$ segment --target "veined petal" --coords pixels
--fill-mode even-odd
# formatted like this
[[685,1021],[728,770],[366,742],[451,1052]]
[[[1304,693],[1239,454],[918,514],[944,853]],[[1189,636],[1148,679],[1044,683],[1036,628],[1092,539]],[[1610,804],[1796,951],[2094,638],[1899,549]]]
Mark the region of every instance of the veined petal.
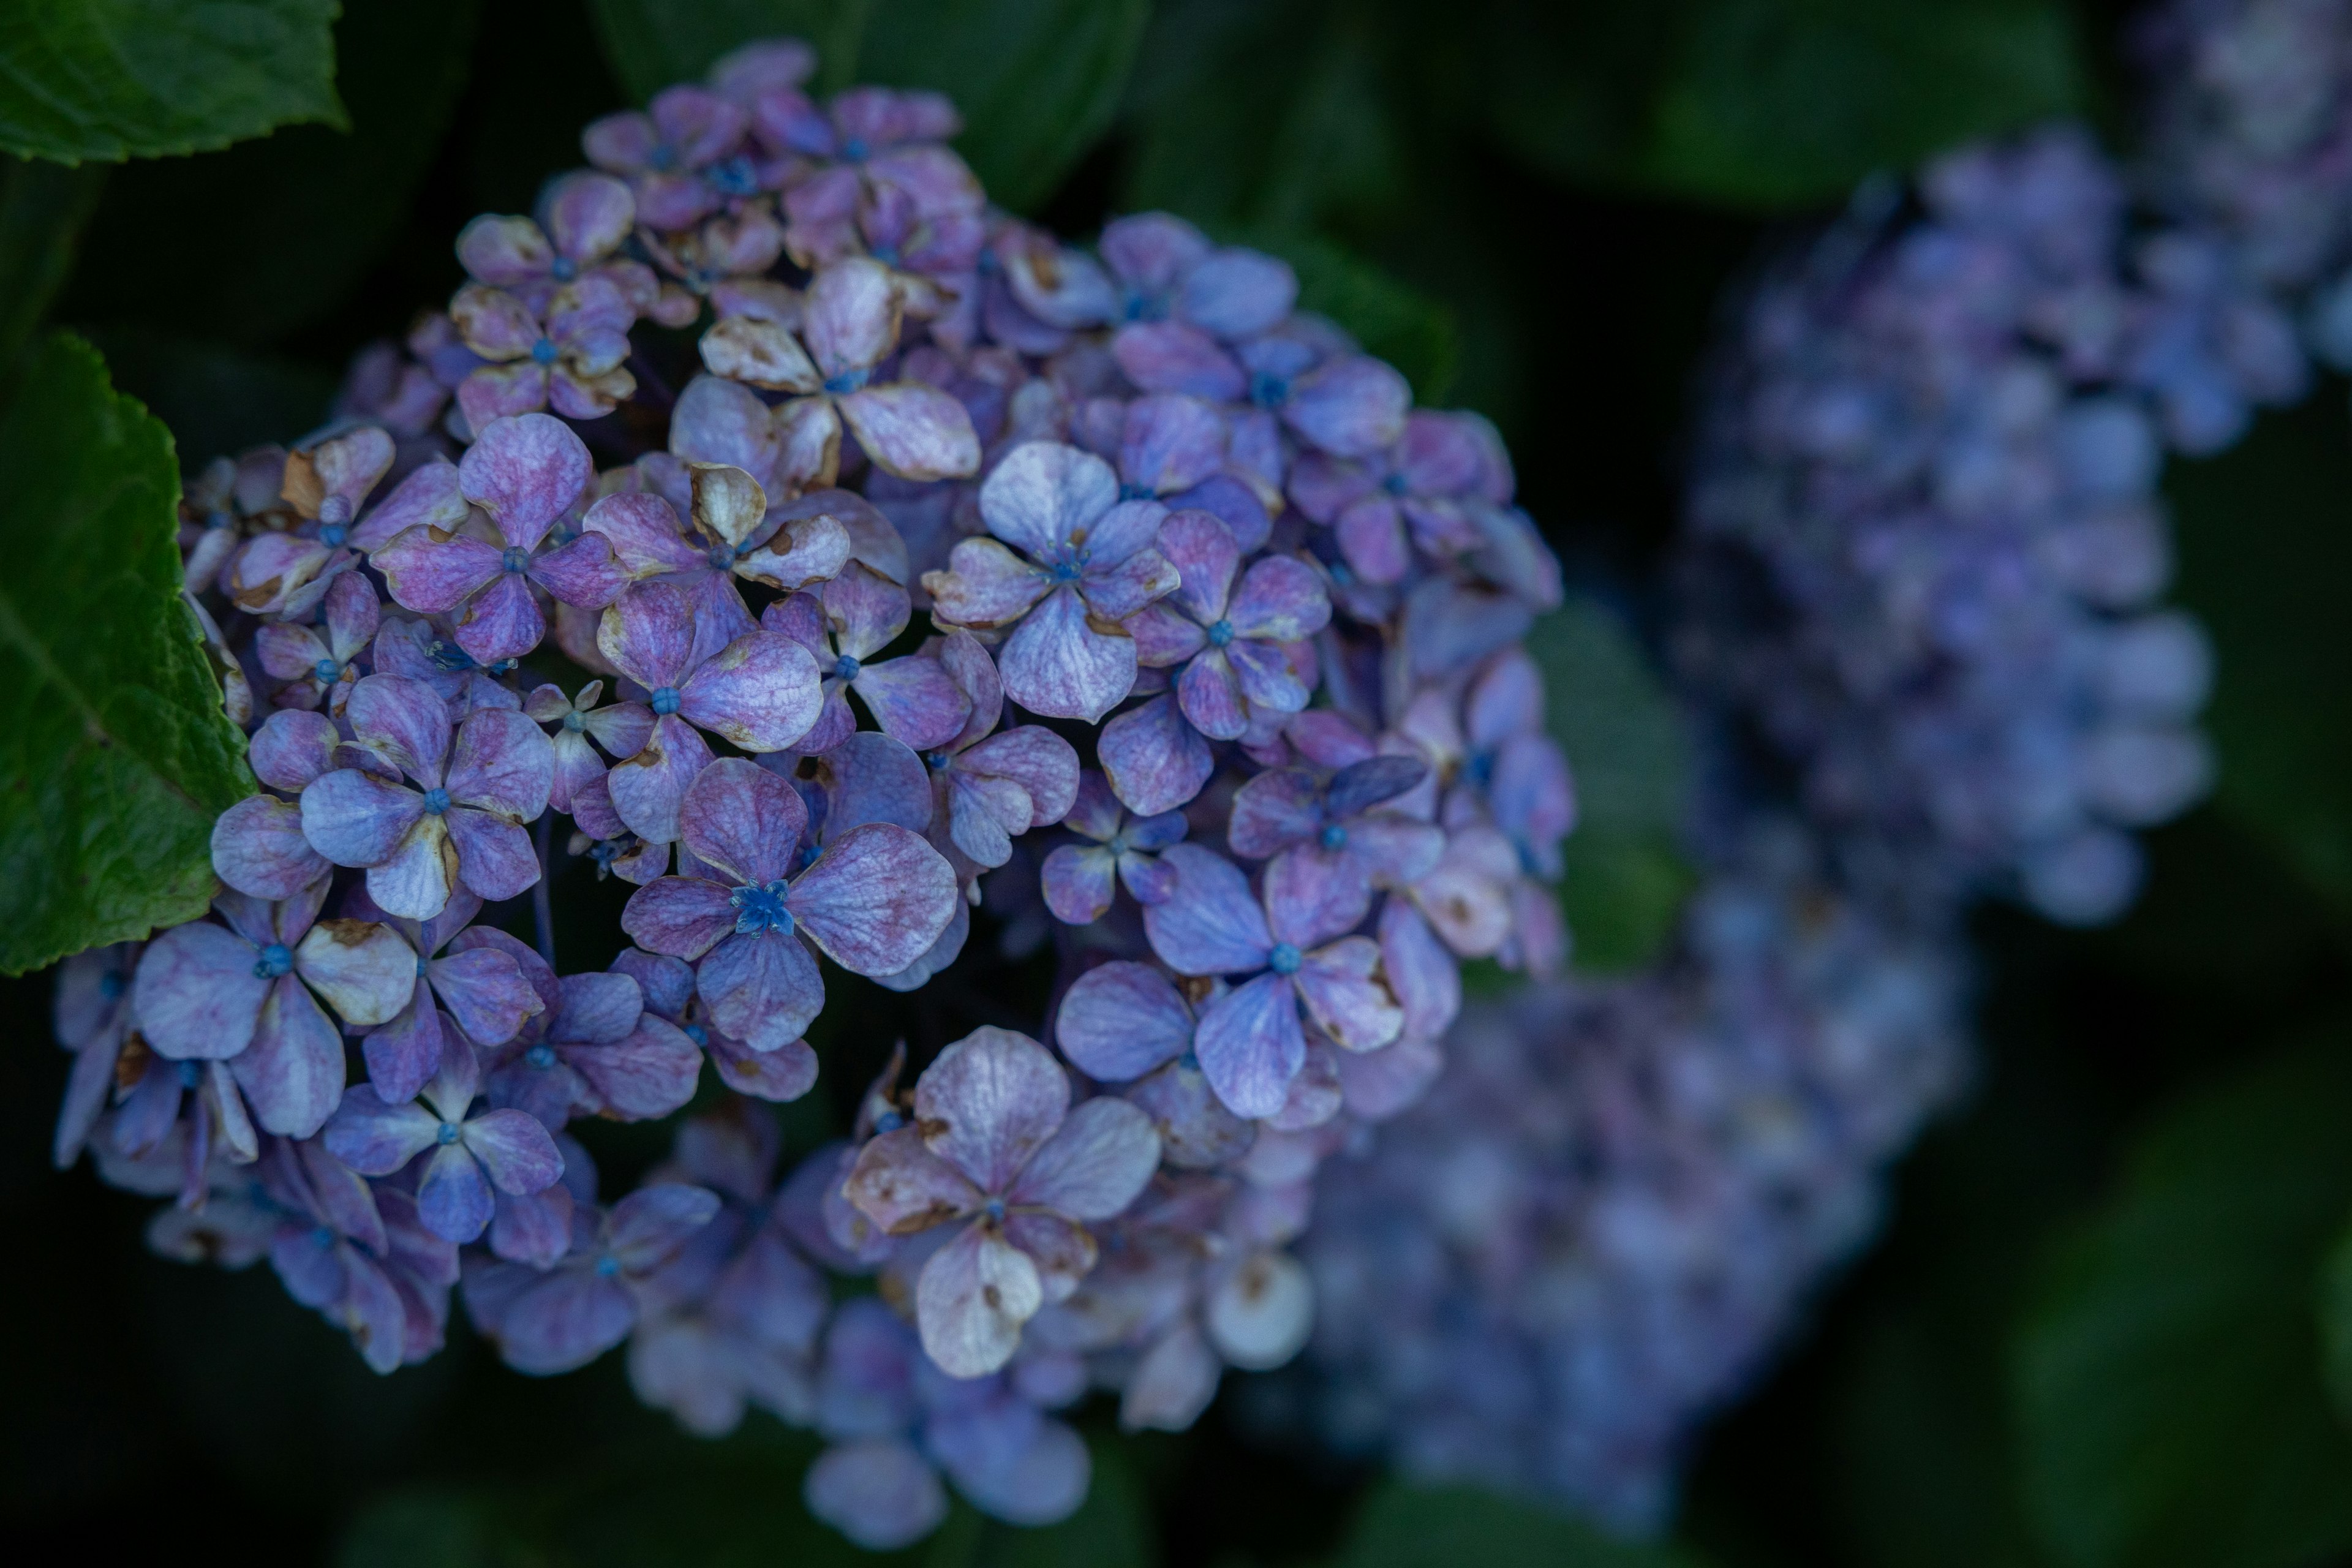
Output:
[[1309,637],[1328,624],[1331,609],[1320,578],[1306,564],[1288,556],[1272,555],[1255,563],[1244,575],[1227,615],[1235,637],[1285,642]]
[[929,1149],[963,1172],[984,1194],[1003,1194],[1034,1154],[1062,1122],[1070,1099],[1067,1079],[1048,1051],[1024,1034],[985,1026],[943,1050],[918,1082],[915,1100],[916,1122]]
[[653,844],[667,844],[679,837],[679,811],[688,787],[711,760],[711,752],[698,731],[677,715],[657,718],[650,737],[635,754],[615,764],[606,774],[606,786],[614,810],[631,830]]
[[528,830],[503,817],[467,807],[456,807],[444,818],[457,858],[459,878],[466,888],[487,900],[495,901],[518,896],[539,881],[543,872]]
[[751,752],[782,751],[804,736],[816,721],[823,708],[822,680],[807,650],[787,637],[756,629],[738,638],[693,674],[679,689],[679,715]]
[[705,768],[687,792],[680,816],[683,842],[702,860],[734,878],[738,884],[764,885],[786,876],[807,823],[807,811],[797,791],[782,777],[741,758],[719,759]]
[[894,973],[922,955],[946,929],[959,895],[955,873],[943,858],[914,833],[892,825],[877,823],[856,827],[834,842],[793,884],[785,902],[804,934],[835,961],[856,973],[876,975]]
[[132,989],[142,1035],[160,1056],[175,1060],[232,1058],[247,1047],[271,983],[256,973],[256,951],[252,944],[216,924],[200,921],[169,930],[148,944],[141,957]]
[[662,877],[638,889],[628,900],[622,917],[622,928],[637,944],[651,952],[688,959],[698,959],[733,929],[738,918],[726,888],[698,878]]
[[1121,632],[1099,631],[1089,618],[1085,602],[1074,588],[1057,587],[1020,623],[1003,649],[998,663],[1007,696],[1032,711],[1048,717],[1075,718],[1096,723],[1132,690],[1138,668],[1134,640]]
[[988,628],[1016,622],[1052,589],[1050,577],[993,540],[968,539],[957,543],[950,554],[948,570],[924,573],[921,584],[932,599],[934,617],[951,626]]
[[554,754],[545,734],[525,714],[506,709],[483,709],[469,714],[458,728],[451,753],[446,786],[452,800],[524,823],[533,821],[545,811],[552,784]]
[[756,1050],[773,1050],[802,1036],[823,1009],[824,992],[816,963],[798,937],[770,930],[752,935],[727,935],[705,955],[698,968],[698,989],[717,1028]]
[[397,931],[386,925],[356,920],[328,920],[314,925],[294,949],[295,972],[350,1025],[367,1027],[387,1023],[410,1003],[415,983],[417,956]]
[[1145,816],[1170,812],[1193,800],[1214,770],[1214,756],[1206,742],[1184,717],[1174,696],[1162,695],[1109,721],[1097,739],[1097,755],[1111,788],[1129,810]]
[[211,859],[215,871],[231,889],[258,898],[275,900],[290,898],[326,873],[330,864],[305,838],[301,808],[267,795],[256,795],[231,805],[215,822],[211,837]]
[[1138,1079],[1192,1047],[1194,1020],[1173,984],[1155,967],[1128,961],[1113,961],[1086,972],[1066,993],[1055,1019],[1055,1039],[1065,1056],[1082,1071],[1101,1082],[1126,1082]]
[[1112,341],[1112,353],[1129,380],[1148,393],[1180,393],[1218,403],[1238,402],[1248,393],[1248,382],[1241,367],[1206,333],[1181,321],[1132,323],[1121,328]]
[[914,383],[899,383],[859,390],[835,400],[839,414],[871,460],[884,471],[902,479],[925,481],[969,476],[978,471],[982,457],[979,440],[964,405],[950,394]]
[[344,1055],[339,1033],[299,981],[289,974],[275,982],[259,1015],[251,1046],[228,1064],[255,1120],[264,1131],[298,1140],[316,1133],[335,1110],[345,1086]]
[[420,809],[404,835],[388,857],[369,868],[365,885],[369,895],[387,915],[421,921],[432,919],[446,906],[458,879],[458,849],[447,830],[446,818],[424,815]]
[[1289,978],[1266,973],[1206,1005],[1195,1034],[1194,1049],[1202,1071],[1221,1100],[1238,1115],[1255,1118],[1272,1117],[1283,1108],[1291,1082],[1304,1064],[1307,1049],[1297,1014],[1297,1000]]
[[981,488],[979,505],[991,534],[1043,560],[1111,509],[1118,500],[1118,476],[1104,460],[1077,447],[1039,440],[1017,447],[1000,461]]
[[887,1234],[908,1236],[979,1211],[986,1197],[957,1166],[927,1148],[919,1127],[908,1126],[874,1137],[861,1149],[843,1187],[849,1203]]
[[412,828],[424,815],[421,795],[358,769],[342,769],[321,775],[303,790],[300,805],[302,835],[323,857],[338,865],[370,867],[383,864],[396,854]]
[[1241,871],[1229,861],[1201,847],[1178,843],[1164,852],[1162,862],[1177,869],[1177,888],[1165,902],[1145,908],[1146,932],[1157,955],[1180,973],[1200,975],[1243,973],[1263,968],[1273,943],[1265,915]]
[[1075,1108],[1052,1137],[1034,1155],[1008,1193],[1008,1202],[1037,1206],[1082,1221],[1102,1221],[1117,1216],[1139,1194],[1160,1163],[1160,1140],[1149,1115],[1122,1100],[1106,1097],[1090,1100]]
[[593,479],[593,465],[585,445],[565,422],[544,414],[528,414],[495,421],[479,431],[458,465],[461,489],[470,502],[488,512],[509,547],[534,550],[556,519],[576,501]]
[[1045,858],[1041,872],[1042,893],[1055,918],[1074,925],[1088,925],[1108,911],[1113,901],[1116,858],[1107,849],[1096,845],[1082,846],[1065,844],[1055,848]]
[[1368,938],[1349,937],[1307,954],[1295,982],[1310,1016],[1335,1044],[1352,1051],[1375,1050],[1394,1041],[1402,1032],[1403,1015],[1377,974],[1381,960],[1380,948]]
[[1043,1284],[1033,1262],[990,1226],[975,1223],[930,1258],[919,1278],[916,1295],[919,1324],[925,1352],[950,1377],[971,1378],[992,1373],[1009,1362],[1018,1346],[1023,1326],[1044,1304]]

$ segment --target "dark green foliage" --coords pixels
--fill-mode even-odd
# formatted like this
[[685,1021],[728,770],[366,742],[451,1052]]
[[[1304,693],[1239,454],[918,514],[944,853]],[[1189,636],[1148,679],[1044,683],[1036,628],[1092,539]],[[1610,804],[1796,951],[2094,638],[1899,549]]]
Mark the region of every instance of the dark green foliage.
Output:
[[[465,80],[478,0],[350,0],[335,33],[345,65],[337,80],[351,114],[349,130],[306,126],[186,163],[136,164],[117,173],[86,237],[84,263],[59,312],[70,321],[136,321],[175,334],[194,333],[248,348],[268,343],[325,314],[354,289],[395,236],[447,126]],[[446,256],[455,230],[431,240]],[[415,299],[395,309],[415,310],[435,301]]]
[[2338,1030],[2205,1092],[2156,1119],[2132,1142],[2118,1195],[2061,1246],[2024,1320],[2015,1352],[2014,1384],[2030,1517],[2053,1558],[2074,1568],[2285,1568],[2352,1548],[2352,1432],[2338,1422],[2324,1393],[2313,1308],[2324,1259],[2352,1205],[2352,1040]]
[[0,371],[5,371],[29,338],[73,265],[81,232],[103,188],[107,171],[101,167],[67,167],[45,162],[0,158]]
[[336,0],[36,0],[0,11],[0,151],[68,163],[185,153],[217,148],[298,121],[344,123],[334,89],[335,50],[328,29],[337,12]]
[[226,719],[193,616],[181,602],[175,508],[179,489],[170,433],[134,401],[113,393],[99,355],[84,342],[60,333],[30,357],[0,426],[0,472],[8,475],[0,529],[10,568],[0,588],[0,969],[15,974],[87,947],[133,937],[201,914],[215,888],[208,849],[212,818],[251,788],[238,732]]
[[1377,1489],[1365,1503],[1339,1557],[1336,1568],[1697,1568],[1695,1558],[1673,1546],[1627,1542],[1606,1537],[1588,1525],[1536,1506],[1466,1488],[1425,1489],[1392,1482]]
[[2179,596],[2203,622],[2217,646],[2218,678],[2207,723],[2221,753],[2218,801],[2233,817],[2271,844],[2347,913],[2352,913],[2352,615],[2346,614],[2346,584],[2352,580],[2352,428],[2345,417],[2343,386],[2332,382],[2298,409],[2261,420],[2248,439],[2220,458],[2176,465],[2168,487],[2175,501],[2180,561]]
[[1564,745],[1575,775],[1578,825],[1562,847],[1567,868],[1559,890],[1573,937],[1572,961],[1582,973],[1612,973],[1633,970],[1659,952],[1696,878],[1678,848],[1687,803],[1690,760],[1681,713],[1645,655],[1615,616],[1591,599],[1577,597],[1537,624],[1527,643],[1544,675],[1549,731]]

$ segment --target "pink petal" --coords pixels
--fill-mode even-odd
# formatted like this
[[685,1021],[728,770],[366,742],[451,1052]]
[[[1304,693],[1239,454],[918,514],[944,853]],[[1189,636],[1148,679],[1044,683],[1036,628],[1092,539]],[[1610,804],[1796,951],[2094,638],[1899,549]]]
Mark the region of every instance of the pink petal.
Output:
[[662,497],[640,491],[622,491],[603,498],[590,508],[582,521],[583,531],[606,538],[620,569],[634,581],[706,564],[702,552],[683,537],[676,510]]
[[436,457],[418,467],[362,518],[347,538],[352,547],[373,555],[410,528],[421,526],[453,532],[467,515],[468,506],[460,489],[457,468],[444,458]]
[[631,579],[617,562],[610,540],[593,531],[532,560],[529,576],[562,602],[582,607],[601,609],[615,598]]

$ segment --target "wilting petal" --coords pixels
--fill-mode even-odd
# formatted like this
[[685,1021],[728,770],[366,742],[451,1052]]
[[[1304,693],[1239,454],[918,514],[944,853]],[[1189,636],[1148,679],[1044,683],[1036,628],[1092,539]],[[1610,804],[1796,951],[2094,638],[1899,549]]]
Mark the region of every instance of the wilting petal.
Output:
[[680,690],[679,715],[751,752],[782,751],[806,734],[822,710],[822,681],[805,647],[774,632],[754,631],[740,637],[695,672]]
[[841,416],[876,467],[899,479],[924,481],[968,476],[979,470],[981,446],[964,405],[950,394],[910,382],[862,389],[835,400]]
[[1193,1030],[1192,1016],[1172,983],[1157,969],[1137,962],[1113,961],[1088,971],[1074,983],[1063,998],[1055,1021],[1055,1037],[1065,1057],[1089,1077],[1104,1082],[1124,1082],[1138,1079],[1191,1048]]
[[1205,1076],[1222,1100],[1238,1115],[1257,1118],[1275,1116],[1284,1106],[1291,1082],[1304,1063],[1307,1050],[1297,1014],[1297,1000],[1289,978],[1265,973],[1205,1005],[1195,1035],[1194,1050]]
[[409,1004],[416,975],[416,955],[392,927],[349,919],[320,921],[300,942],[295,951],[296,972],[351,1025],[366,1027],[386,1023]]
[[[1099,1250],[1085,1227],[1057,1214],[1024,1206],[1007,1215],[1002,1223],[1003,1238],[1026,1255],[1037,1270],[1046,1302],[1066,1300],[1099,1258]],[[1149,1119],[1120,1101],[1101,1102],[1119,1106],[1120,1111],[1141,1123],[1156,1146],[1157,1133],[1150,1130]]]
[[1268,1251],[1249,1258],[1211,1294],[1203,1317],[1209,1335],[1228,1363],[1245,1369],[1263,1370],[1284,1364],[1304,1346],[1313,1323],[1313,1289],[1305,1268],[1286,1254]]
[[1502,835],[1488,827],[1474,826],[1452,834],[1437,868],[1411,889],[1414,900],[1446,945],[1462,957],[1486,957],[1496,953],[1511,934],[1512,918],[1507,890],[1517,873],[1517,853]]
[[948,1499],[935,1469],[910,1444],[899,1439],[866,1438],[828,1447],[809,1468],[803,1484],[803,1500],[810,1512],[868,1552],[892,1552],[913,1544],[930,1533],[947,1517]]
[[1380,949],[1369,938],[1350,937],[1308,954],[1295,981],[1309,1014],[1333,1042],[1350,1051],[1376,1050],[1399,1037],[1404,1016],[1378,977]]
[[1042,716],[1081,719],[1096,723],[1133,689],[1138,666],[1134,640],[1123,634],[1100,631],[1090,622],[1086,604],[1075,589],[1058,587],[1023,619],[1003,648],[998,662],[1007,695],[1024,707]]
[[1043,560],[1108,511],[1118,500],[1118,479],[1108,464],[1083,449],[1050,442],[1032,442],[1017,447],[1000,461],[980,489],[979,508],[992,535]]
[[1144,909],[1146,931],[1157,955],[1180,973],[1207,975],[1247,973],[1264,967],[1273,943],[1265,915],[1240,869],[1213,852],[1191,844],[1177,844],[1164,852],[1163,862],[1176,868],[1179,882],[1168,900]]
[[457,468],[437,456],[410,473],[352,530],[347,542],[362,552],[376,552],[409,528],[422,526],[452,531],[467,515],[468,505],[460,489]]
[[1150,1116],[1118,1098],[1097,1098],[1076,1106],[1056,1132],[1032,1157],[1006,1196],[1010,1203],[1040,1206],[1080,1221],[1105,1221],[1121,1213],[1143,1189],[1159,1165],[1161,1143]]
[[705,955],[698,968],[698,989],[717,1028],[756,1050],[773,1050],[802,1036],[823,1009],[824,992],[815,962],[797,937],[769,930],[754,935],[729,935]]
[[1136,323],[1122,327],[1113,340],[1112,353],[1128,378],[1145,392],[1182,393],[1218,404],[1240,401],[1249,390],[1243,370],[1206,332],[1180,321]]
[[1238,1158],[1249,1150],[1257,1133],[1256,1123],[1234,1115],[1216,1096],[1197,1064],[1177,1060],[1149,1076],[1127,1092],[1126,1098],[1151,1118],[1160,1135],[1163,1159],[1174,1168],[1189,1170],[1210,1169]]
[[788,592],[822,581],[834,580],[851,564],[852,542],[846,531],[831,517],[822,515],[788,521],[767,542],[738,558],[733,569],[737,575]]
[[1297,378],[1280,411],[1286,424],[1322,449],[1340,457],[1366,457],[1391,446],[1402,436],[1412,402],[1411,388],[1399,373],[1381,361],[1359,355],[1332,361]]
[[228,1059],[247,1047],[271,983],[257,973],[255,947],[222,927],[202,921],[168,930],[150,943],[142,955],[134,981],[133,995],[142,1034],[159,1055],[173,1059]]
[[[1180,584],[1178,569],[1154,548],[1138,548],[1113,566],[1104,570],[1099,560],[1083,575],[1078,588],[1090,612],[1098,620],[1121,622],[1177,590]],[[1131,509],[1127,505],[1114,509],[1113,517]]]
[[904,968],[929,949],[945,929],[959,896],[955,873],[936,850],[909,830],[878,822],[856,828],[833,844],[793,884],[786,902],[803,934],[843,966],[865,974],[888,974]]
[[1160,696],[1110,721],[1098,737],[1097,754],[1111,788],[1129,809],[1140,815],[1159,815],[1184,805],[1196,796],[1214,769],[1214,757],[1207,742],[1184,717],[1174,697]]
[[819,1059],[804,1040],[789,1041],[773,1050],[758,1053],[714,1036],[706,1049],[721,1080],[736,1092],[772,1102],[788,1102],[800,1098],[814,1086],[819,1071]]
[[702,363],[712,374],[765,388],[807,394],[820,390],[824,379],[793,334],[782,324],[742,316],[723,316],[699,339],[698,349]]
[[211,837],[211,858],[215,870],[230,888],[257,898],[275,900],[290,898],[328,871],[328,862],[305,838],[302,812],[296,805],[260,794],[235,804],[216,820]]
[[344,1089],[344,1059],[341,1041],[334,1026],[299,980],[289,974],[277,981],[261,1010],[250,1047],[232,1060],[229,1066],[257,1121],[266,1131],[299,1139],[316,1133],[336,1110]]
[[971,1378],[984,1375],[1004,1365],[1018,1348],[1022,1328],[1044,1303],[1043,1285],[1034,1263],[988,1226],[972,1225],[928,1260],[918,1280],[916,1295],[919,1324],[925,1352],[950,1377]]
[[1089,925],[1108,910],[1113,901],[1117,858],[1099,846],[1062,845],[1054,849],[1045,858],[1041,874],[1042,892],[1049,909],[1057,919],[1073,925]]
[[622,928],[637,944],[649,952],[688,959],[698,959],[734,928],[737,917],[727,889],[698,878],[664,877],[644,886],[630,897],[622,915]]
[[593,478],[593,465],[584,444],[567,424],[545,414],[528,414],[494,422],[479,431],[459,464],[460,489],[469,501],[488,512],[508,545],[528,551],[536,547],[552,524],[582,494]]
[[765,885],[786,875],[807,822],[807,811],[796,790],[782,777],[741,758],[719,759],[704,769],[688,790],[679,816],[684,841],[699,858],[732,877],[738,884]]
[[955,544],[947,571],[925,572],[921,583],[932,598],[935,616],[950,625],[987,628],[1009,624],[1022,617],[1052,586],[1047,575],[993,540],[968,539]]
[[437,615],[449,612],[503,575],[503,556],[497,547],[463,535],[436,536],[436,531],[420,527],[404,531],[375,552],[371,562],[383,573],[394,599],[405,608],[423,614]]
[[674,714],[658,718],[649,739],[635,754],[614,765],[606,775],[606,785],[614,809],[629,828],[652,844],[667,844],[680,837],[679,812],[688,788],[712,759],[709,747],[693,727]]
[[1063,1121],[1069,1096],[1068,1082],[1049,1052],[1025,1035],[985,1026],[945,1049],[917,1083],[916,1122],[929,1149],[961,1170],[986,1193],[1001,1194]]
[[691,669],[696,631],[693,604],[676,585],[656,580],[632,585],[602,615],[597,637],[599,650],[612,665],[649,690],[678,686]]
[[735,382],[707,374],[694,377],[680,395],[672,415],[668,449],[679,458],[690,461],[726,464],[744,469],[764,485],[776,465],[779,446],[770,409],[751,390]]
[[910,1235],[979,1211],[987,1197],[956,1165],[926,1148],[920,1128],[908,1126],[873,1138],[861,1149],[842,1189],[855,1208],[890,1235]]

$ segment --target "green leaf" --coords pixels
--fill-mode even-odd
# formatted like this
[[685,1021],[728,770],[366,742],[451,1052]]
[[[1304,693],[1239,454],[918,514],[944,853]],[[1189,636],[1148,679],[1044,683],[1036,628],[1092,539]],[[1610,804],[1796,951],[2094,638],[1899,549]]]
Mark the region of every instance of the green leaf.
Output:
[[2136,1139],[2117,1196],[2054,1254],[2016,1342],[2011,1372],[2029,1515],[2045,1548],[2073,1568],[2285,1568],[2352,1549],[2352,1433],[2336,1420],[2323,1389],[2314,1297],[2322,1259],[2352,1200],[2352,1047],[2339,1033],[2262,1065],[2162,1115]]
[[722,0],[692,7],[647,0],[593,0],[597,27],[615,71],[640,99],[676,82],[698,79],[712,60],[749,40],[780,36],[801,37],[819,47],[822,83],[836,89],[854,81],[941,90],[954,100],[966,124],[957,144],[998,204],[1021,212],[1042,203],[1108,127],[1117,108],[1149,14],[1148,0]]
[[434,1486],[394,1492],[374,1498],[359,1513],[341,1538],[333,1557],[334,1568],[501,1568],[543,1559],[509,1535],[493,1504],[481,1494]]
[[335,53],[330,35],[336,0],[37,0],[0,12],[0,151],[69,163],[185,153],[218,148],[297,121],[344,122],[333,83]]
[[1678,848],[1688,795],[1689,751],[1679,710],[1646,657],[1617,616],[1591,599],[1573,596],[1561,609],[1538,620],[1527,643],[1545,679],[1548,729],[1566,751],[1576,781],[1579,823],[1563,846],[1566,867],[1559,895],[1574,940],[1572,954],[1577,969],[1591,973],[1622,973],[1651,959],[1668,937],[1685,898],[1697,879]]
[[2352,1421],[2352,1227],[2343,1231],[2331,1249],[2323,1271],[2320,1310],[2320,1326],[2327,1383],[2342,1417]]
[[1329,317],[1356,338],[1367,352],[1396,367],[1412,383],[1416,403],[1427,407],[1440,404],[1453,382],[1459,356],[1458,329],[1451,309],[1331,240],[1304,233],[1260,228],[1220,228],[1219,237],[1277,255],[1291,264],[1299,279],[1299,307]]
[[1426,1489],[1392,1480],[1375,1489],[1359,1514],[1338,1557],[1337,1568],[1695,1568],[1694,1559],[1680,1548],[1666,1544],[1623,1542],[1601,1535],[1583,1523],[1532,1505],[1463,1487]]
[[[434,161],[467,78],[479,0],[349,0],[335,35],[343,66],[340,83],[350,110],[349,132],[306,126],[191,162],[131,166],[115,174],[89,231],[82,263],[59,314],[74,321],[138,321],[175,334],[194,329],[236,347],[262,346],[324,315],[352,294],[396,243],[416,258],[403,270],[419,282],[397,284],[404,309],[444,284],[454,234],[407,227],[412,198]],[[158,237],[169,237],[169,261],[159,265]]]
[[2079,110],[2084,89],[2068,8],[2057,0],[1918,0],[1893,6],[1875,0],[1686,0],[1659,7],[1550,6],[1528,0],[1496,8],[1484,35],[1495,130],[1522,154],[1570,179],[1642,188],[1751,208],[1788,207],[1834,199],[1873,169],[1909,167],[1955,143]]
[[52,298],[70,269],[82,229],[103,188],[107,171],[101,167],[68,168],[45,162],[0,159],[0,370],[11,363],[39,323]]
[[2342,384],[2333,381],[2299,408],[2261,417],[2248,437],[2221,458],[2168,465],[2166,487],[2173,504],[2179,563],[2177,597],[2203,622],[2216,645],[2217,682],[2205,721],[2220,753],[2217,805],[2247,832],[2267,842],[2344,911],[2352,911],[2352,689],[2342,674],[2352,668],[2352,619],[2344,611],[2352,579],[2352,430],[2347,424]]
[[143,936],[152,928],[201,915],[215,889],[208,844],[214,817],[252,788],[239,733],[226,719],[193,619],[182,602],[175,534],[178,478],[170,433],[134,401],[113,393],[100,355],[80,339],[56,333],[33,353],[0,426],[0,472],[10,476],[0,514],[0,542],[10,566],[0,581],[0,973],[19,973],[92,945]]

